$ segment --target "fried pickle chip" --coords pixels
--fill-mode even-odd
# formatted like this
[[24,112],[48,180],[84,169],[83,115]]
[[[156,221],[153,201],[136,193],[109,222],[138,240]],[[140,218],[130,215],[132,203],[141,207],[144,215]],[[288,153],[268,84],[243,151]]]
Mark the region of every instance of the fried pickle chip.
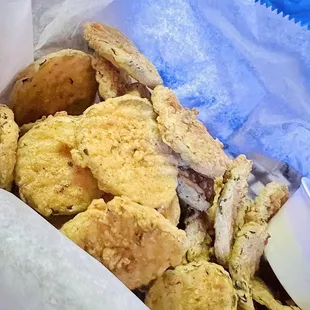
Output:
[[26,69],[19,73],[11,94],[11,103],[16,118],[16,122],[21,125],[35,121],[45,115],[53,114],[59,111],[66,111],[70,114],[75,115],[81,114],[87,107],[91,105],[94,101],[98,86],[95,77],[95,72],[91,65],[91,60],[90,56],[80,51],[68,49],[49,54],[41,58],[30,65]]
[[17,161],[15,173],[15,180],[19,188],[19,192],[22,199],[30,206],[46,217],[53,215],[68,215],[77,213],[86,210],[93,199],[100,198],[102,194],[98,188],[97,182],[92,175],[89,169],[79,167],[73,163],[70,152],[71,148],[74,147],[76,126],[77,121],[76,117],[68,116],[64,112],[48,117],[49,118],[34,125],[18,142],[17,157]]
[[94,49],[100,56],[105,58],[108,60],[117,68],[125,70],[129,75],[142,84],[153,88],[157,85],[162,84],[162,80],[155,66],[142,54],[138,50],[134,44],[123,34],[115,28],[99,23],[86,23],[84,31],[84,37],[87,41],[90,47]]
[[133,202],[126,197],[115,197],[112,201],[105,203],[102,199],[94,201],[86,211],[77,215],[74,219],[66,223],[61,230],[66,236],[106,266],[112,272],[130,289],[134,289],[147,284],[153,279],[161,275],[168,267],[179,265],[187,248],[186,235],[184,231],[178,229],[154,209],[137,204]]
[[267,225],[262,225],[254,222],[250,222],[245,224],[238,234],[232,251],[229,263],[229,271],[232,278],[235,289],[239,298],[239,305],[240,309],[249,310],[255,310],[252,298],[251,281],[259,266],[259,263],[269,236],[267,229]]
[[215,226],[215,242],[214,246],[215,250],[215,254],[219,263],[224,266],[228,266],[228,262],[232,247],[237,216],[239,209],[242,204],[242,201],[246,195],[248,190],[248,185],[247,181],[252,167],[252,161],[248,160],[244,155],[240,155],[234,160],[231,169],[226,173],[227,177],[227,180],[221,193],[216,211]]
[[170,222],[176,226],[178,225],[180,219],[181,211],[181,210],[178,197],[176,195],[172,202],[168,207],[162,207],[156,210],[166,218],[166,219],[170,220]]
[[79,122],[79,128],[77,132],[77,148],[72,151],[74,161],[83,167],[89,167],[97,180],[100,189],[116,196],[126,196],[138,203],[155,208],[169,207],[176,195],[177,179],[178,170],[170,149],[162,142],[158,131],[155,114],[149,101],[129,94],[121,97],[110,99],[104,102],[94,105],[85,111]]
[[154,283],[147,294],[145,304],[152,310],[214,310],[218,309],[225,310],[231,310],[236,309],[237,303],[237,298],[229,275],[221,266],[202,260],[198,262],[193,262],[184,266],[179,266],[172,270],[168,270],[160,277]]
[[14,168],[16,161],[16,156],[17,142],[19,133],[19,129],[17,125],[14,120],[14,115],[11,109],[10,109],[5,105],[0,104],[0,188],[10,190],[12,185]]
[[186,226],[185,230],[187,237],[189,241],[189,248],[186,254],[186,258],[187,262],[198,261],[202,259],[206,260],[210,260],[210,252],[212,244],[212,240],[207,231],[207,227],[205,217],[204,219],[203,213],[195,212],[194,214],[184,220]]
[[97,52],[92,55],[92,65],[96,72],[96,80],[99,85],[99,94],[103,100],[120,96],[125,94],[127,85],[129,86],[131,82],[131,79],[125,71],[117,69],[114,65],[104,58],[99,56]]
[[174,151],[180,155],[185,164],[194,170],[213,179],[223,175],[229,164],[230,160],[222,149],[223,145],[217,139],[213,139],[203,124],[197,118],[198,110],[190,110],[182,107],[174,93],[170,89],[163,86],[157,86],[152,93],[152,101],[155,111],[158,115],[157,119],[160,133],[164,142],[171,147]]
[[251,281],[252,288],[252,294],[253,298],[256,302],[270,310],[301,310],[298,308],[299,307],[282,305],[278,300],[276,300],[272,293],[266,285],[261,279],[257,278],[256,278]]
[[277,182],[272,182],[267,184],[264,189],[260,192],[258,196],[255,200],[254,204],[251,205],[250,210],[246,215],[246,221],[264,222],[268,222],[278,211],[285,203],[289,199],[289,195],[288,186],[284,185]]

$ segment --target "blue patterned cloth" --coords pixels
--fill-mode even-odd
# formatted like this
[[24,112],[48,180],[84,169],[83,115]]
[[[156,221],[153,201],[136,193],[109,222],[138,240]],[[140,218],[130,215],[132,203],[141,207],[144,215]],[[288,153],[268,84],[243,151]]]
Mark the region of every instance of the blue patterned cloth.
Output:
[[310,1],[308,0],[261,0],[261,2],[271,6],[284,13],[284,15],[288,15],[297,22],[301,22],[303,26],[304,25],[307,25],[310,29]]
[[[303,175],[310,176],[310,31],[274,10],[251,0],[115,0],[107,7],[103,4],[107,1],[65,0],[65,5],[68,9],[59,11],[42,33],[37,48],[44,52],[44,47],[65,48],[80,48],[81,44],[72,33],[80,32],[83,21],[95,20],[113,25],[122,30],[157,67],[166,85],[175,91],[183,105],[200,110],[199,116],[212,134],[224,142],[227,151],[232,153],[259,154],[287,163]],[[300,8],[309,5],[310,0],[297,1],[273,0],[280,8],[298,14]],[[57,4],[46,17],[58,12]],[[76,2],[83,6],[76,12]],[[41,17],[42,21],[51,19]]]

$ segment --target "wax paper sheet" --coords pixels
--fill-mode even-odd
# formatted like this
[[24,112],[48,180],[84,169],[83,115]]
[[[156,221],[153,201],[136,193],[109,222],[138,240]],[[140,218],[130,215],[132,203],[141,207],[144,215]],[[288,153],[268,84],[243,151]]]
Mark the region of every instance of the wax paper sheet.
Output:
[[10,193],[0,189],[0,273],[1,277],[0,286],[0,310],[100,310],[105,309],[110,310],[147,310],[148,308],[125,287],[119,280],[102,265],[64,236],[38,214],[17,198]]
[[228,151],[248,153],[257,152],[287,163],[304,175],[310,175],[310,98],[309,94],[310,80],[310,34],[307,30],[271,10],[251,0],[138,0],[134,1],[126,0],[113,1],[106,7],[110,1],[87,1],[57,0],[58,3],[47,3],[42,15],[41,0],[36,0],[34,5],[35,49],[37,56],[56,49],[67,47],[87,49],[80,35],[83,22],[87,20],[97,20],[116,26],[126,33],[155,64],[163,78],[166,85],[174,89],[185,106],[199,109],[201,118],[211,132],[225,143]]

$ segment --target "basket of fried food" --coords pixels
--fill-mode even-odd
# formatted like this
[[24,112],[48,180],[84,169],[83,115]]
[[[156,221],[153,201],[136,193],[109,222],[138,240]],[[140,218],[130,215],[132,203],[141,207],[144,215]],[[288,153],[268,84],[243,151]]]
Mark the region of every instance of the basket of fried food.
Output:
[[99,23],[87,23],[84,27],[84,37],[89,46],[89,53],[67,49],[47,55],[37,60],[18,74],[8,104],[0,106],[0,187],[12,191],[65,235],[104,265],[153,310],[297,309],[291,300],[278,300],[274,290],[269,288],[268,277],[263,281],[258,277],[265,245],[268,241],[267,223],[288,199],[288,187],[275,182],[268,183],[254,200],[248,193],[248,180],[253,164],[244,154],[233,159],[224,153],[222,143],[210,135],[203,123],[198,120],[198,110],[184,108],[172,90],[165,87],[156,68],[136,47],[132,42],[116,29]]

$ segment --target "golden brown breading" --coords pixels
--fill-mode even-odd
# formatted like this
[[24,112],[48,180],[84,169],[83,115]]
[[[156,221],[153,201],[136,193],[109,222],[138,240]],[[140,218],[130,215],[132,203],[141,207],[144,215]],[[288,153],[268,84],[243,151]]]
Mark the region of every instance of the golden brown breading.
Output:
[[213,179],[222,176],[230,163],[229,159],[222,149],[223,145],[217,139],[213,139],[203,124],[197,118],[198,110],[190,110],[182,107],[174,93],[168,88],[161,86],[157,86],[152,93],[152,101],[155,111],[158,115],[157,119],[159,128],[163,141],[173,149],[177,153],[179,153],[183,161],[194,170]]
[[166,219],[170,220],[170,221],[173,225],[177,226],[179,222],[181,213],[181,210],[178,197],[176,195],[172,202],[168,207],[162,207],[156,210],[166,218]]
[[106,59],[99,56],[97,52],[92,55],[92,66],[96,71],[96,80],[99,85],[99,93],[103,100],[120,96],[125,94],[127,86],[131,84],[131,79],[125,71],[117,69],[116,67]]
[[248,212],[250,209],[253,203],[253,201],[248,197],[244,197],[240,203],[236,217],[234,228],[234,238],[236,238],[239,231],[241,230],[245,223],[245,217]]
[[154,209],[137,204],[125,197],[116,197],[106,204],[102,199],[94,201],[86,211],[77,215],[74,219],[66,223],[61,230],[65,235],[90,254],[101,262],[108,268],[130,289],[134,289],[142,285],[146,285],[153,279],[161,275],[168,267],[180,264],[182,258],[187,248],[186,235],[184,231],[178,229]]
[[177,179],[177,170],[176,163],[169,148],[161,141],[156,122],[156,116],[149,101],[129,94],[121,97],[110,99],[104,102],[94,105],[85,111],[79,123],[79,128],[77,132],[77,148],[72,152],[73,158],[78,165],[90,168],[93,174],[98,181],[99,188],[116,196],[124,195],[136,202],[154,208],[169,207],[176,195]]
[[31,64],[19,74],[12,91],[11,98],[12,107],[16,118],[16,122],[21,125],[35,121],[45,115],[53,114],[59,111],[66,111],[70,114],[77,115],[81,114],[85,109],[93,103],[98,87],[95,77],[95,72],[91,65],[91,60],[90,56],[80,51],[72,50],[62,50],[43,57]]
[[208,261],[210,258],[210,251],[212,242],[211,238],[207,232],[207,228],[205,219],[202,213],[196,212],[194,214],[185,220],[185,227],[186,225],[185,231],[187,235],[189,242],[189,249],[186,254],[186,262],[198,261],[203,259]]
[[254,310],[254,306],[251,291],[251,280],[258,268],[259,263],[269,236],[267,229],[267,225],[263,225],[254,222],[250,222],[245,224],[238,234],[232,251],[229,263],[229,268],[230,274],[233,280],[233,283],[239,298],[239,305],[240,309],[249,310]]
[[268,222],[278,211],[285,203],[289,199],[289,195],[288,186],[284,185],[277,182],[272,182],[267,184],[263,190],[259,194],[252,205],[249,212],[246,215],[246,221],[264,222]]
[[243,155],[240,155],[234,160],[231,169],[226,173],[227,177],[227,180],[221,193],[216,211],[215,226],[215,254],[219,263],[224,266],[228,266],[228,262],[232,247],[237,215],[242,201],[248,190],[248,186],[247,179],[252,168],[252,162]]
[[298,307],[282,305],[280,302],[276,300],[271,292],[264,282],[260,279],[258,278],[254,278],[251,283],[252,289],[252,295],[254,300],[261,305],[262,305],[271,310],[299,310],[299,308]]
[[19,131],[18,125],[14,122],[14,115],[11,109],[10,109],[5,105],[0,104],[0,188],[10,190],[12,185],[14,168],[16,161],[16,155],[17,143]]
[[76,117],[71,116],[67,116],[65,111],[54,116],[50,116],[45,120],[34,125],[18,142],[17,157],[17,161],[15,173],[15,180],[19,188],[19,192],[22,199],[33,208],[46,217],[53,215],[75,214],[85,210],[94,198],[100,198],[102,194],[99,190],[96,181],[89,170],[78,166],[73,163],[70,152],[75,143]]
[[105,58],[111,62],[116,67],[125,71],[136,80],[142,84],[153,88],[157,85],[162,84],[162,80],[155,67],[145,56],[141,54],[133,43],[123,34],[115,28],[99,23],[86,23],[84,31],[84,37],[88,42],[89,46],[95,50],[100,56]]
[[232,310],[236,309],[237,303],[237,298],[229,275],[221,266],[202,260],[198,262],[193,262],[184,266],[179,266],[172,270],[167,270],[162,276],[157,279],[150,289],[146,297],[145,304],[152,310]]
[[127,86],[126,89],[126,94],[130,94],[132,95],[142,97],[140,98],[145,98],[149,100],[151,99],[151,94],[147,87],[137,82],[138,83],[133,83]]

